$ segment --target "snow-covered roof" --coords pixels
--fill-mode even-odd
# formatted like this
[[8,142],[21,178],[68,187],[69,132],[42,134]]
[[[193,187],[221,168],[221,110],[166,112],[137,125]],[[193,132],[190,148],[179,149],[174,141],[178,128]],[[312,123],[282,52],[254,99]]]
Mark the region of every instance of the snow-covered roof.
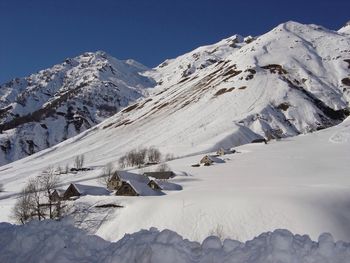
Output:
[[126,181],[135,191],[135,192],[141,196],[152,196],[163,195],[165,194],[160,191],[156,191],[152,189],[148,186],[148,184],[141,182],[133,180],[129,180],[131,181]]
[[66,190],[62,189],[55,189],[51,191],[51,194],[54,194],[55,192],[59,195],[58,196],[62,197],[64,194]]
[[211,155],[207,155],[203,157],[202,160],[205,158],[207,158],[211,161],[217,163],[224,163],[225,161],[217,157]]
[[145,176],[154,178],[159,179],[169,179],[175,176],[174,172],[170,171],[166,171],[162,172],[145,172],[144,175]]
[[109,195],[110,193],[106,188],[97,186],[85,185],[73,183],[72,185],[74,186],[81,195]]
[[163,190],[169,191],[174,190],[182,190],[182,186],[174,183],[172,183],[168,181],[154,179],[151,181],[153,181]]
[[121,179],[119,180],[126,181],[135,181],[142,182],[147,184],[149,181],[149,180],[146,176],[138,174],[125,171],[118,171],[112,176],[116,176],[116,175]]

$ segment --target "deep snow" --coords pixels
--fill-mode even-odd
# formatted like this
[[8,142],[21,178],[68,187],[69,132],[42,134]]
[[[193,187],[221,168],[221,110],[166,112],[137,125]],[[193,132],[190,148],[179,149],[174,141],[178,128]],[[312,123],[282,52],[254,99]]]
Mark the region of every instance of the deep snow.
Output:
[[[225,237],[245,241],[263,232],[279,228],[285,228],[296,233],[305,233],[315,239],[323,232],[331,232],[337,239],[350,240],[350,230],[349,226],[350,212],[348,208],[350,197],[350,178],[348,174],[350,167],[350,118],[343,123],[334,127],[314,133],[265,144],[252,144],[236,147],[237,153],[222,157],[225,162],[208,167],[190,167],[201,159],[201,155],[178,159],[167,163],[180,175],[169,181],[183,186],[182,191],[164,191],[167,195],[159,196],[131,197],[107,196],[85,196],[70,204],[73,212],[72,217],[78,226],[109,240],[117,240],[127,233],[131,233],[154,226],[160,229],[172,229],[187,238],[201,241],[210,233],[224,233]],[[34,159],[7,172],[3,170],[0,182],[4,184],[6,192],[0,194],[1,221],[8,221],[11,209],[15,201],[15,196],[32,173],[28,172],[30,168],[39,172],[43,163]],[[81,182],[85,184],[98,185],[100,180],[94,179],[101,173],[99,169],[85,173],[62,176],[62,183]],[[100,210],[96,208],[96,204],[107,204],[112,203],[124,206],[124,208]],[[57,156],[64,154],[57,150],[53,152]]]
[[[221,62],[205,64],[202,70],[190,68],[191,79],[182,76],[188,58],[195,54],[190,53],[180,59],[170,61],[156,72],[148,72],[159,81],[164,80],[154,90],[154,94],[87,131],[56,146],[0,168],[0,183],[4,184],[5,192],[0,193],[0,221],[10,221],[10,213],[18,193],[30,177],[36,176],[49,165],[71,166],[76,155],[85,154],[86,164],[94,169],[84,173],[62,175],[62,187],[72,182],[93,185],[98,185],[103,166],[109,162],[117,163],[119,157],[135,147],[155,145],[164,153],[172,153],[179,158],[167,163],[179,175],[170,181],[182,186],[182,191],[164,191],[166,195],[139,197],[98,196],[86,195],[69,204],[71,219],[76,225],[108,240],[119,240],[123,235],[152,227],[173,230],[188,239],[202,241],[212,232],[244,242],[261,233],[275,229],[284,228],[296,233],[305,233],[315,239],[323,232],[331,232],[336,239],[350,241],[350,213],[349,209],[350,191],[350,118],[335,127],[312,133],[261,144],[249,144],[236,147],[237,153],[223,156],[223,162],[209,167],[190,167],[202,158],[203,154],[222,146],[241,145],[272,131],[288,136],[314,131],[323,125],[333,125],[339,121],[326,118],[323,111],[308,96],[312,94],[323,100],[324,104],[336,110],[348,106],[350,91],[340,84],[340,80],[349,74],[348,64],[343,61],[349,54],[348,48],[350,40],[348,35],[315,26],[289,22],[283,24],[249,44],[238,42],[224,67]],[[224,49],[211,50],[211,45],[199,50],[199,61],[205,60],[208,51],[219,52],[229,47],[225,41],[218,46]],[[260,67],[272,63],[280,63],[288,73],[279,74]],[[233,76],[231,81],[223,81],[223,75],[234,68],[234,63],[245,77]],[[301,83],[307,78],[302,86],[309,95],[288,85],[284,77]],[[102,210],[95,205],[111,203],[120,205],[124,208]],[[234,83],[235,90],[219,95],[214,94]],[[281,102],[288,102],[289,107],[285,110],[276,108]],[[257,71],[252,79],[245,79],[250,73],[251,67]],[[174,69],[183,69],[166,75]]]
[[244,243],[235,240],[227,239],[221,241],[217,236],[209,236],[201,243],[189,241],[172,231],[168,230],[159,231],[153,228],[125,236],[116,243],[111,243],[95,236],[88,235],[83,231],[69,225],[58,222],[45,221],[40,223],[34,222],[21,226],[15,226],[4,223],[0,223],[0,262],[32,263],[61,262],[68,263],[72,262],[127,263],[133,262],[156,263],[207,263],[212,262],[219,263],[223,262],[242,263],[344,263],[350,261],[350,243],[339,241],[335,242],[332,236],[327,233],[320,235],[317,242],[313,241],[306,235],[294,235],[286,230],[278,230],[261,234],[253,239]]

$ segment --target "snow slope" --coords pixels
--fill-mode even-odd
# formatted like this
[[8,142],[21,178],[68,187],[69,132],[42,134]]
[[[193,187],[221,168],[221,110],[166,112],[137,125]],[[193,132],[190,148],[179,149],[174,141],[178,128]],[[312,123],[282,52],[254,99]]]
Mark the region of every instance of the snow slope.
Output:
[[[170,61],[152,71],[144,72],[159,83],[152,91],[152,95],[138,101],[84,134],[59,146],[66,154],[54,159],[57,163],[69,162],[77,152],[85,152],[88,160],[100,164],[106,163],[106,159],[115,160],[123,153],[136,147],[156,145],[163,152],[181,156],[215,150],[220,147],[230,147],[250,142],[254,139],[264,137],[268,139],[292,136],[317,130],[334,125],[342,121],[349,113],[348,109],[350,88],[341,82],[350,75],[350,37],[313,25],[304,25],[293,22],[286,22],[248,44],[239,42],[240,38],[235,36],[237,43],[232,47],[232,37],[211,46],[207,46]],[[214,57],[219,61],[205,67],[201,66],[204,62]],[[189,67],[194,69],[182,76],[188,70],[183,69],[191,59],[195,61]]]
[[134,60],[120,61],[103,52],[86,53],[74,58],[68,58],[64,62],[21,79],[17,78],[0,86],[0,132],[0,164],[4,164],[27,156],[43,149],[48,148],[93,126],[111,116],[130,103],[147,94],[146,87],[154,87],[154,81],[139,74],[148,69]]
[[[323,231],[331,232],[336,238],[350,240],[348,203],[350,199],[348,171],[350,167],[349,152],[349,119],[337,126],[304,136],[290,137],[338,124],[346,117],[349,100],[349,88],[341,81],[349,76],[350,36],[316,26],[289,22],[280,25],[271,31],[249,43],[237,41],[232,47],[224,41],[217,45],[204,47],[196,51],[199,64],[195,63],[186,70],[191,53],[169,61],[164,65],[144,74],[159,82],[149,97],[139,100],[107,120],[71,139],[21,160],[1,167],[0,172],[0,183],[4,184],[6,192],[0,194],[1,220],[7,221],[16,196],[29,177],[37,175],[49,165],[71,165],[76,154],[85,154],[86,164],[95,170],[75,175],[62,176],[62,183],[79,182],[98,184],[96,177],[100,175],[102,166],[109,162],[116,162],[121,155],[134,148],[154,145],[164,153],[172,153],[182,158],[169,162],[170,167],[182,174],[172,181],[181,185],[184,190],[167,192],[162,196],[132,197],[98,197],[86,196],[79,199],[71,207],[77,211],[73,217],[77,225],[110,240],[115,240],[128,233],[153,226],[175,230],[182,236],[201,241],[211,232],[223,232],[229,237],[241,240],[248,240],[260,233],[278,228],[286,228],[296,233],[306,233],[315,238]],[[208,167],[190,167],[201,159],[200,153],[217,150],[217,148],[244,144],[261,137],[270,138],[289,138],[266,145],[256,144],[241,146],[236,149],[241,153],[228,156],[224,163]],[[98,212],[94,204],[102,203],[118,203],[125,208]],[[225,55],[225,60],[200,66],[209,53],[219,59]]]
[[338,30],[339,33],[348,34],[350,34],[350,21],[346,23],[342,28]]
[[[71,205],[74,212],[71,219],[80,227],[109,240],[116,240],[128,233],[155,226],[160,229],[171,229],[192,240],[202,240],[210,233],[222,234],[224,238],[232,238],[240,240],[249,240],[260,233],[279,228],[286,228],[295,233],[305,233],[316,239],[322,232],[331,232],[337,239],[350,240],[350,231],[349,227],[350,213],[348,209],[350,197],[350,178],[348,174],[350,167],[350,118],[343,123],[337,126],[310,134],[272,142],[267,144],[249,144],[235,148],[239,153],[225,155],[224,162],[208,167],[191,167],[191,164],[198,162],[202,156],[194,156],[173,160],[167,164],[180,175],[171,180],[184,188],[180,191],[164,191],[167,195],[160,196],[132,197],[106,196],[101,197],[91,196],[84,196]],[[19,165],[1,172],[0,183],[4,183],[6,192],[0,194],[1,221],[8,221],[11,208],[15,201],[14,194],[18,192],[29,176],[38,174],[43,163],[39,156],[34,159],[34,154],[25,166]],[[98,179],[93,179],[101,173],[98,169],[90,172],[69,176],[62,176],[62,181],[67,184],[72,181],[91,185],[98,184]],[[123,206],[123,208],[102,210],[97,209],[96,205],[113,203]],[[46,155],[55,154],[55,159],[66,154],[58,149]]]
[[[69,111],[69,103],[65,103],[54,116],[36,123],[26,123],[24,129],[7,130],[1,137],[2,163],[15,160],[42,149],[53,145],[82,131],[108,117],[137,98],[141,97],[145,87],[156,85],[147,98],[142,98],[137,102],[111,118],[96,130],[97,138],[105,132],[118,150],[115,154],[140,145],[156,145],[169,152],[179,155],[184,155],[213,150],[221,146],[228,147],[247,143],[254,139],[264,137],[268,139],[292,136],[317,130],[337,124],[349,114],[350,86],[350,36],[342,29],[338,32],[329,30],[317,25],[305,25],[294,22],[288,22],[280,25],[269,32],[256,38],[246,38],[236,35],[212,45],[204,46],[174,59],[168,60],[150,71],[133,61],[118,61],[103,53],[89,53],[23,80],[16,80],[1,88],[3,99],[7,100],[2,106],[5,122],[11,122],[3,127],[12,128],[19,121],[11,121],[14,114],[24,115],[41,106],[41,97],[48,98],[46,93],[40,93],[38,104],[38,95],[31,90],[44,89],[52,97],[58,87],[60,92],[83,83],[90,83],[82,90],[87,90],[89,100],[81,106],[79,96],[86,96],[79,94],[73,102],[79,104]],[[100,150],[108,151],[105,146],[111,145],[107,139],[108,144],[101,144]],[[22,100],[27,101],[24,108],[21,104]],[[8,109],[10,101],[13,108]],[[130,143],[131,132],[134,137]],[[59,88],[62,81],[66,84]],[[68,78],[63,80],[62,74]]]
[[88,236],[83,231],[63,223],[46,221],[41,223],[35,222],[22,226],[15,226],[4,223],[0,224],[0,262],[32,263],[51,262],[106,262],[127,263],[131,262],[166,263],[207,263],[211,262],[254,263],[296,262],[301,263],[342,263],[350,261],[350,244],[340,241],[335,242],[330,234],[325,233],[318,238],[318,242],[313,241],[307,236],[294,235],[286,230],[276,230],[272,232],[264,233],[245,243],[234,240],[227,239],[222,242],[215,236],[209,236],[202,243],[192,242],[183,238],[175,232],[164,230],[160,232],[156,229],[144,230],[124,237],[116,243],[110,243],[95,236]]

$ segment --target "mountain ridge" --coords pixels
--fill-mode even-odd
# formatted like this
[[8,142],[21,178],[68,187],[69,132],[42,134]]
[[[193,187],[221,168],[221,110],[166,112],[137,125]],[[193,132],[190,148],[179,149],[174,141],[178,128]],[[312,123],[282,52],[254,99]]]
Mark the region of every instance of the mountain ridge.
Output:
[[[219,147],[230,147],[246,143],[258,138],[277,139],[314,131],[338,124],[349,114],[350,91],[348,82],[350,61],[349,36],[317,25],[305,25],[291,21],[279,25],[265,34],[257,37],[235,35],[210,45],[200,47],[176,58],[166,60],[158,66],[148,70],[136,66],[138,72],[151,83],[152,89],[147,89],[147,93],[124,104],[124,109],[98,126],[94,131],[105,130],[117,141],[130,142],[114,146],[122,152],[141,145],[156,145],[164,151],[168,151],[183,155],[214,150]],[[130,133],[135,137],[134,143],[129,140]],[[136,64],[130,60],[129,64]],[[137,86],[137,81],[132,84]]]
[[[4,163],[18,159],[52,146],[93,126],[127,106],[130,102],[147,94],[147,89],[155,85],[152,80],[139,74],[147,67],[132,60],[120,61],[101,51],[87,52],[75,58],[68,58],[64,62],[21,79],[15,79],[1,86],[0,115],[1,120],[0,127],[1,132],[0,139],[1,148],[0,155],[0,163]],[[52,131],[58,129],[61,133]],[[65,129],[60,129],[62,125]]]

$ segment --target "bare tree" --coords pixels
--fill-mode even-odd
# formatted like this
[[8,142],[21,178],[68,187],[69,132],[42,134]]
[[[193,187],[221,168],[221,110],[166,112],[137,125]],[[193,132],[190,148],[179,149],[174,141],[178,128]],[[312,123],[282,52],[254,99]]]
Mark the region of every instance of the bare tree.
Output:
[[53,209],[52,192],[56,189],[60,181],[59,179],[59,175],[58,175],[53,167],[49,167],[43,171],[41,176],[38,177],[40,186],[40,190],[44,191],[44,194],[48,201],[49,211],[49,218],[54,220]]
[[107,185],[111,178],[114,173],[114,168],[112,163],[108,163],[104,166],[100,179],[100,181],[102,184],[107,186]]
[[133,166],[135,165],[137,161],[136,160],[136,156],[137,154],[135,149],[130,151],[129,151],[126,156],[127,164],[129,166]]
[[38,216],[37,217],[39,221],[43,219],[45,219],[44,207],[43,207],[41,202],[43,199],[43,194],[38,176],[37,178],[30,179],[26,187],[29,194],[30,205],[32,209],[32,214],[36,216]]
[[124,168],[127,166],[127,160],[126,156],[123,156],[119,158],[118,162],[119,168],[123,169]]
[[69,173],[69,168],[70,170],[69,165],[68,163],[67,163],[64,170],[64,173],[67,174]]
[[170,153],[169,153],[165,155],[165,161],[170,161],[175,159],[174,154]]
[[84,165],[85,159],[84,155],[79,155],[75,157],[74,161],[75,167],[77,170],[81,170],[82,169]]
[[19,197],[16,202],[15,205],[12,210],[12,217],[18,222],[22,224],[24,224],[29,221],[32,217],[32,210],[31,197],[28,189],[25,187],[21,192]]
[[147,155],[149,163],[150,162],[158,163],[160,161],[161,157],[161,153],[157,148],[151,147],[148,150]]
[[147,148],[142,148],[138,150],[137,155],[137,165],[140,166],[144,164],[145,164],[146,160],[147,152],[148,151]]
[[157,170],[159,172],[163,172],[170,171],[170,167],[165,163],[161,163],[163,164],[158,165]]
[[61,166],[58,166],[56,170],[56,171],[58,174],[62,174],[63,172],[63,170]]

